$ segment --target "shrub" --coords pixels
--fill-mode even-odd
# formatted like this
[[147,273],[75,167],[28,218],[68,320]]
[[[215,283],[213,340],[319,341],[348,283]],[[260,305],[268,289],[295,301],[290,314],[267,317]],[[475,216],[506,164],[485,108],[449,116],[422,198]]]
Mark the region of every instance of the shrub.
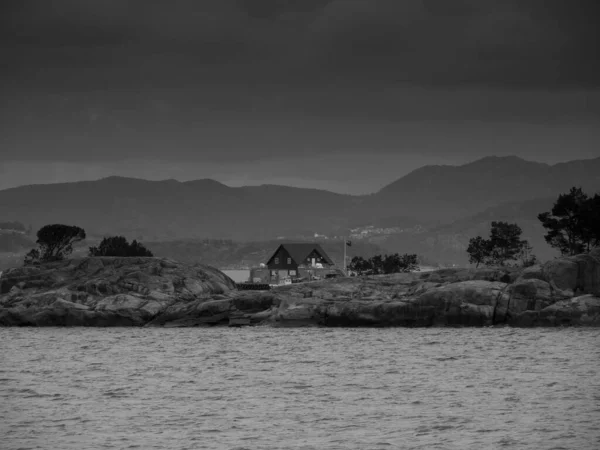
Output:
[[419,271],[419,266],[416,254],[408,254],[400,255],[397,253],[389,255],[376,255],[367,260],[358,256],[352,259],[348,267],[350,271],[359,275],[368,275],[387,274],[404,272]]
[[89,252],[90,256],[106,256],[129,257],[151,257],[153,256],[152,252],[143,245],[135,240],[133,240],[130,244],[124,236],[116,236],[104,238],[98,247],[90,247]]

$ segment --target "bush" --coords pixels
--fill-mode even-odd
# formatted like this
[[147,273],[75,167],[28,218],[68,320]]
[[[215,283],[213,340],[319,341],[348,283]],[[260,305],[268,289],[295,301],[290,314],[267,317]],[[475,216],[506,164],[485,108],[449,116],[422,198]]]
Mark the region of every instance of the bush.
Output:
[[127,257],[152,257],[153,255],[151,251],[135,240],[130,243],[122,236],[116,236],[112,237],[104,238],[98,247],[90,247],[89,252],[89,256],[104,256]]
[[408,254],[400,255],[396,253],[391,255],[375,255],[367,260],[358,256],[352,259],[348,267],[350,271],[360,276],[365,275],[387,274],[404,272],[419,271],[418,259],[416,254]]

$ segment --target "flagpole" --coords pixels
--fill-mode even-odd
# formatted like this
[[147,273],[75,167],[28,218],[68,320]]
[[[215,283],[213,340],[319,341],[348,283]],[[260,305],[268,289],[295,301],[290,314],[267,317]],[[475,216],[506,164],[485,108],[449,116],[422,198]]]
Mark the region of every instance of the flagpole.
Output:
[[347,245],[346,238],[344,235],[343,239],[344,255],[343,264],[343,268],[344,276],[347,276],[346,267],[346,247]]

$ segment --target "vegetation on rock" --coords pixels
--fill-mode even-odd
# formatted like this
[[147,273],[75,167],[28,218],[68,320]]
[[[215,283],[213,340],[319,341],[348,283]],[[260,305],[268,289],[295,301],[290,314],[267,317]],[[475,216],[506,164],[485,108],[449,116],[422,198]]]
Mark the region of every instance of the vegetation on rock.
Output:
[[418,262],[416,254],[408,254],[400,255],[396,253],[388,255],[376,255],[368,259],[357,256],[352,259],[348,267],[349,271],[359,276],[368,275],[375,275],[396,273],[418,271],[419,269]]
[[539,214],[538,218],[547,232],[545,239],[549,245],[559,250],[562,255],[574,255],[585,252],[589,252],[592,248],[600,245],[600,195],[596,194],[591,198],[579,188],[572,187],[569,193],[559,195],[551,211]]
[[42,227],[37,233],[37,241],[38,247],[30,251],[25,258],[25,265],[29,265],[44,262],[62,260],[72,252],[72,247],[74,243],[86,239],[86,232],[80,227],[61,224],[53,224]]
[[133,240],[130,244],[125,237],[121,236],[106,237],[102,240],[98,247],[89,247],[89,256],[102,256],[125,257],[152,257],[153,255],[151,251],[147,249],[144,245],[135,240]]
[[504,266],[512,262],[517,265],[519,261],[524,266],[529,266],[534,264],[536,260],[535,256],[531,254],[532,249],[527,240],[521,240],[522,230],[518,225],[500,221],[491,223],[490,239],[485,239],[480,236],[470,239],[467,251],[470,257],[469,262],[478,266],[482,263],[489,266],[496,265]]
[[480,236],[470,239],[467,251],[469,255],[469,261],[471,264],[475,264],[478,268],[480,264],[486,262],[489,256],[490,252],[489,250],[490,242]]

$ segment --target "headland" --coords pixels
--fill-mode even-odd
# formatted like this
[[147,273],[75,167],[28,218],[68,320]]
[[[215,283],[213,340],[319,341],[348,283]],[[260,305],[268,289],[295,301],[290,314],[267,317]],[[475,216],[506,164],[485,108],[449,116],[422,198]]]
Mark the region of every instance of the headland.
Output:
[[307,326],[393,327],[496,326],[600,326],[600,248],[590,253],[560,258],[528,268],[443,269],[435,271],[359,277],[347,277],[281,286],[265,291],[240,291],[233,280],[215,268],[199,264],[186,264],[164,258],[91,257],[58,261],[35,266],[9,269],[0,277],[0,326],[132,326],[143,327],[246,326],[300,327]]

